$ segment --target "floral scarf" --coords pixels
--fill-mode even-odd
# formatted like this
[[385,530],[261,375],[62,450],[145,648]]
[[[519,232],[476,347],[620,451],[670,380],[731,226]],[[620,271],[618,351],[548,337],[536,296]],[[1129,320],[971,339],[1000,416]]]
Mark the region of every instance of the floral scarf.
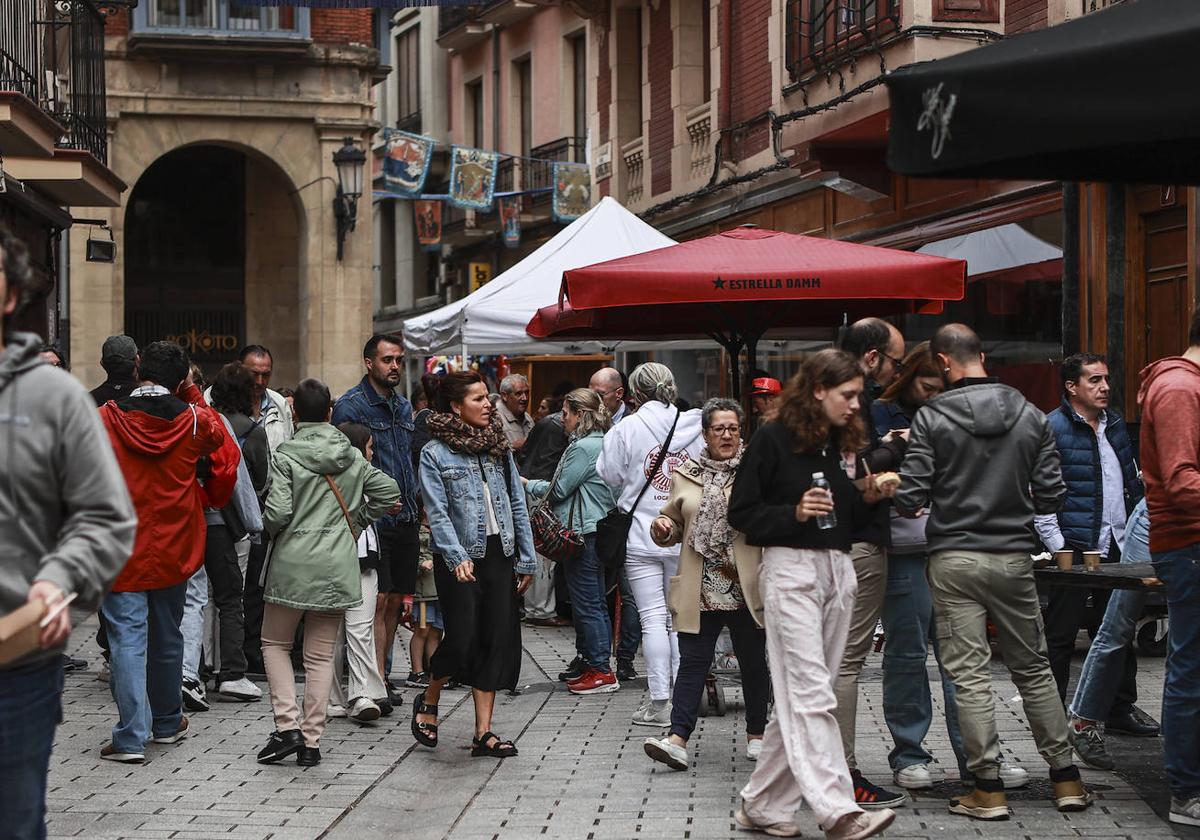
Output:
[[742,456],[742,450],[729,460],[717,461],[707,456],[707,449],[696,459],[703,473],[701,501],[692,524],[689,546],[707,560],[719,566],[734,568],[733,547],[735,535],[728,521],[728,506],[724,491],[728,483],[732,481]]
[[443,442],[452,449],[465,454],[479,455],[485,453],[490,454],[502,460],[506,459],[510,446],[501,426],[498,414],[493,411],[491,424],[483,429],[469,425],[453,414],[434,412],[429,415],[427,426],[432,437]]

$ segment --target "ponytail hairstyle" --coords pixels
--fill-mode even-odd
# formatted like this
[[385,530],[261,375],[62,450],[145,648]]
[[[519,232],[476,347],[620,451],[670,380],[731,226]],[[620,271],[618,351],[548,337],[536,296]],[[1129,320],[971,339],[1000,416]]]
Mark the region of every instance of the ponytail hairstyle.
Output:
[[588,388],[578,388],[569,392],[563,400],[565,407],[569,406],[572,411],[580,415],[580,420],[573,435],[576,439],[585,437],[594,431],[607,432],[611,426],[611,417],[597,393]]
[[792,433],[795,452],[803,454],[819,451],[830,439],[831,431],[836,432],[836,444],[839,451],[860,451],[868,445],[862,417],[856,414],[845,427],[835,427],[830,424],[822,405],[813,395],[818,386],[833,389],[854,379],[863,379],[864,375],[857,360],[846,351],[829,348],[808,356],[802,364],[800,370],[788,383],[781,395],[776,419]]
[[647,403],[657,401],[668,407],[673,406],[678,396],[677,388],[672,372],[664,365],[653,361],[637,366],[629,377],[629,384],[636,403],[639,407]]

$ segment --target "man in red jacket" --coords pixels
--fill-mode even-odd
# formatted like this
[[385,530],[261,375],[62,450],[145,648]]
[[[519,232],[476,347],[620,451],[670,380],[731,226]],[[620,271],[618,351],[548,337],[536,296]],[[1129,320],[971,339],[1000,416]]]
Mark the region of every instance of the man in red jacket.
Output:
[[[202,509],[206,499],[227,500],[235,482],[237,461],[232,460],[233,476],[229,475],[228,457],[214,457],[229,439],[218,415],[205,404],[202,395],[191,379],[187,354],[174,342],[154,342],[141,351],[138,386],[125,399],[104,404],[100,411],[139,517],[134,551],[101,607],[112,650],[110,686],[121,717],[112,731],[112,742],[101,749],[101,758],[126,763],[144,763],[144,743],[174,744],[187,735],[188,720],[182,716],[180,689],[183,651],[181,627],[187,580],[204,562],[206,528]],[[209,455],[220,470],[201,469],[204,488],[198,482],[198,464]]]
[[1169,818],[1173,823],[1200,826],[1200,308],[1192,316],[1188,348],[1182,356],[1164,358],[1143,369],[1138,399],[1142,409],[1141,450],[1148,512],[1150,519],[1149,546],[1156,574],[1166,587],[1170,622],[1169,647],[1163,697],[1162,729],[1165,767],[1172,796]]

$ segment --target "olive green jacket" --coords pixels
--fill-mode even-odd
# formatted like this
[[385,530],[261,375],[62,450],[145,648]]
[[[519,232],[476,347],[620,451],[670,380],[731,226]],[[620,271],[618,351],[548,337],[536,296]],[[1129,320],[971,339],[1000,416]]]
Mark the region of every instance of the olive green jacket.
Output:
[[[267,602],[302,610],[336,611],[358,606],[362,601],[357,541],[362,529],[385,514],[401,497],[397,482],[372,466],[341,432],[327,423],[300,423],[294,437],[276,448],[271,465],[271,481],[262,518],[272,540],[263,596]],[[328,474],[336,483],[348,508],[353,530],[326,478]]]

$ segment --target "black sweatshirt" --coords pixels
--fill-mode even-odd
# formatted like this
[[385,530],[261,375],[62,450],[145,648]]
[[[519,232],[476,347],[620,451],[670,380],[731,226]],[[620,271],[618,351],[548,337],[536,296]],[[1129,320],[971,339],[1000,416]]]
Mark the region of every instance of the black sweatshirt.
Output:
[[[745,534],[750,545],[850,551],[852,533],[873,517],[875,507],[867,505],[843,468],[841,456],[834,444],[814,453],[797,454],[794,450],[792,433],[777,421],[759,427],[742,458],[732,491],[728,516],[731,527]],[[812,475],[822,471],[833,493],[837,523],[833,529],[821,530],[815,518],[803,523],[796,521],[796,507],[802,497],[812,486]]]

